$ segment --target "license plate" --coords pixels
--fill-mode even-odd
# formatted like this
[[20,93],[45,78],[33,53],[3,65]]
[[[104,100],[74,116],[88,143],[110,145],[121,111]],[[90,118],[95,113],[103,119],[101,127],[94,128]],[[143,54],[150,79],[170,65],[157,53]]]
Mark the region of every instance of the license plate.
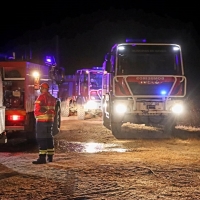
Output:
[[143,102],[143,105],[159,105],[159,103],[157,102]]

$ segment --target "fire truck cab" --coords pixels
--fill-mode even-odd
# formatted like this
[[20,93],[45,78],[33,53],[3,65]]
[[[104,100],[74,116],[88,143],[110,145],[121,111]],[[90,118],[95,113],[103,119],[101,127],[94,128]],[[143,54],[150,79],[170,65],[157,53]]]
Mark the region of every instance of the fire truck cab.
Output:
[[103,106],[103,124],[112,131],[116,138],[126,138],[121,129],[123,123],[129,122],[137,124],[143,124],[158,127],[162,127],[166,136],[172,134],[176,124],[179,115],[184,112],[184,98],[186,94],[186,78],[184,74],[183,62],[181,50],[181,46],[177,44],[152,43],[128,41],[124,43],[116,44],[112,47],[110,52],[106,54],[103,66],[107,73],[104,74],[103,81],[103,96],[102,100]]

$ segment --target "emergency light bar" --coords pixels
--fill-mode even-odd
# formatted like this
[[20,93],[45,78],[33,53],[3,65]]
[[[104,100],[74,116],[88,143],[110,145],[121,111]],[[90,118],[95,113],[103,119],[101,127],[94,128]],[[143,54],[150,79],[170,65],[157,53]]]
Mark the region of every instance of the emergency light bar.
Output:
[[126,43],[135,43],[133,42],[140,43],[146,43],[146,39],[134,39],[128,38],[130,39],[126,39]]
[[45,63],[47,65],[53,66],[51,65],[56,66],[55,58],[52,56],[46,56]]
[[102,67],[92,67],[92,69],[100,70],[104,70],[103,69]]

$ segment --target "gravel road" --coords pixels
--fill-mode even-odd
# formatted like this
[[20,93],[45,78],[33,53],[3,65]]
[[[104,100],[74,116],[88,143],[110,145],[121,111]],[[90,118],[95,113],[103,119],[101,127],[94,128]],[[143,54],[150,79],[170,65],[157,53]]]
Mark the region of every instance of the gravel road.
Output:
[[142,138],[122,140],[117,140],[102,124],[101,118],[95,118],[84,120],[78,120],[74,117],[62,118],[62,123],[61,132],[55,138],[56,153],[53,163],[38,165],[33,165],[32,162],[37,156],[37,144],[28,145],[23,139],[16,139],[12,138],[8,144],[0,147],[0,199],[4,200],[15,199],[43,199],[47,200],[60,199],[94,200],[98,199],[105,200],[119,200],[143,199],[147,200],[154,199],[200,199],[200,161],[199,154],[200,150],[199,129],[190,129],[187,127],[177,127],[177,137],[169,139],[155,138],[149,138],[151,134],[156,133],[156,130],[147,131],[148,127],[138,127],[135,125],[127,124],[125,128],[127,132],[141,133],[147,138]]

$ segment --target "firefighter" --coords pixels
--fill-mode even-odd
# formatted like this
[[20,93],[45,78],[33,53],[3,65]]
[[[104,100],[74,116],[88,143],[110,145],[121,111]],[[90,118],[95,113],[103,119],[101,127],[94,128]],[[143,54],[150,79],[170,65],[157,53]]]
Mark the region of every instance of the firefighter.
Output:
[[55,112],[56,98],[52,96],[49,92],[49,85],[46,83],[42,83],[40,86],[40,90],[41,94],[38,97],[35,102],[34,113],[34,115],[36,119],[36,137],[38,145],[39,151],[39,158],[35,161],[31,162],[34,164],[45,164],[46,162],[46,155],[48,163],[53,161],[54,149],[54,142],[52,133],[53,129],[53,123],[55,115]]

